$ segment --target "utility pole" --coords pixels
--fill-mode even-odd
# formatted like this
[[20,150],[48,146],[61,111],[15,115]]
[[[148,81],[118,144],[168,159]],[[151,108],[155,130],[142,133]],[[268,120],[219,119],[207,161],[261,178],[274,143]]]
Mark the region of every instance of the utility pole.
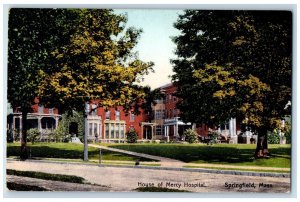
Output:
[[84,159],[82,160],[87,161],[88,161],[88,124],[87,117],[89,113],[89,104],[87,103],[85,103],[84,121],[85,123],[84,122],[85,127],[84,134]]

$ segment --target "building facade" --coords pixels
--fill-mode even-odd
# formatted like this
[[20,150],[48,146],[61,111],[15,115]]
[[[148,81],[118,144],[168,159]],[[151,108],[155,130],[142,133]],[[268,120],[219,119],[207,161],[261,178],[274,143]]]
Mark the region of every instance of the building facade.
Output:
[[85,121],[85,131],[88,135],[88,139],[96,141],[105,142],[124,142],[126,138],[125,134],[131,130],[134,129],[138,135],[138,139],[152,139],[154,132],[148,129],[146,119],[147,121],[147,113],[146,115],[142,109],[141,112],[138,116],[132,111],[125,112],[122,106],[113,107],[106,109],[102,107],[97,107],[97,103],[95,102],[86,105],[86,111],[90,112],[87,117]]
[[[184,140],[184,131],[188,128],[192,128],[197,131],[200,140],[209,139],[209,133],[213,132],[217,132],[220,136],[218,141],[230,143],[250,143],[252,138],[257,139],[250,131],[242,132],[241,127],[241,120],[236,121],[236,118],[231,118],[227,123],[217,126],[213,129],[201,123],[185,123],[180,118],[180,112],[176,106],[179,100],[176,96],[176,87],[171,83],[158,88],[164,96],[161,100],[156,100],[156,105],[152,105],[152,117],[148,114],[146,114],[144,110],[140,109],[141,113],[137,115],[132,111],[125,111],[122,106],[108,108],[98,107],[97,101],[92,101],[86,105],[86,118],[84,122],[85,130],[89,140],[101,142],[126,142],[126,133],[133,129],[136,131],[139,140],[155,140],[176,141],[180,141]],[[36,104],[32,106],[32,112],[28,114],[27,128],[37,128],[41,135],[41,140],[56,129],[61,116],[56,108],[46,108],[39,104],[36,97],[35,102]],[[22,127],[22,118],[21,113],[18,109],[14,109],[12,114],[8,115],[8,129],[16,133],[21,134]],[[71,124],[69,131],[72,136],[78,136],[78,130],[71,129],[79,127]]]
[[[27,114],[27,129],[36,128],[37,128],[41,135],[40,139],[42,140],[45,137],[51,133],[56,129],[58,125],[59,119],[61,116],[56,108],[45,108],[44,106],[40,105],[39,106],[39,101],[37,97],[34,101],[37,104],[33,104],[31,112]],[[14,137],[17,136],[21,137],[21,131],[23,127],[22,120],[22,114],[19,110],[19,108],[15,108],[17,109],[12,109],[12,114],[11,112],[8,116],[8,122],[7,129],[11,131],[12,131]]]

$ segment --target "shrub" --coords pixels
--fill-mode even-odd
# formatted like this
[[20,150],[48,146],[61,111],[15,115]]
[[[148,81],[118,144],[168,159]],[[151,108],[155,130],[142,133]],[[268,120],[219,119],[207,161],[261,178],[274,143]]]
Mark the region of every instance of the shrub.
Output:
[[11,143],[11,141],[12,143],[14,139],[13,135],[13,131],[11,130],[7,130],[7,142]]
[[279,144],[280,142],[280,138],[279,134],[276,130],[272,132],[268,132],[268,144]]
[[216,143],[217,139],[220,135],[216,132],[211,132],[210,131],[209,136],[211,139],[210,143],[211,142],[212,143]]
[[285,135],[284,135],[286,139],[286,143],[289,144],[291,144],[291,134],[292,134],[290,129],[287,131],[286,131]]
[[192,129],[187,129],[184,131],[185,141],[186,141],[190,143],[195,143],[197,142],[197,138],[198,134]]
[[127,133],[126,134],[126,139],[128,143],[137,143],[138,136],[137,135],[136,131],[133,129],[129,129],[131,130]]
[[39,133],[38,129],[34,128],[32,128],[28,130],[27,133],[27,137],[28,141],[30,141],[33,145],[34,143],[40,135],[40,131]]

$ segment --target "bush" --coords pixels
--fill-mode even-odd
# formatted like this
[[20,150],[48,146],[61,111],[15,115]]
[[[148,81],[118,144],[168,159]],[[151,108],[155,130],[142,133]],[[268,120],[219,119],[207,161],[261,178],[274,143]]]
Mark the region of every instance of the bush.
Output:
[[276,130],[272,132],[268,132],[268,144],[279,144],[280,142],[280,138],[279,134]]
[[137,143],[138,136],[137,135],[136,131],[134,129],[130,129],[130,130],[127,134],[126,132],[126,137],[127,143]]
[[193,130],[191,129],[187,129],[184,131],[185,141],[186,141],[190,143],[195,143],[197,142],[197,138],[198,134]]
[[211,132],[210,131],[209,136],[211,139],[210,143],[211,142],[212,143],[216,143],[217,139],[220,135],[216,132]]
[[27,133],[27,137],[28,141],[30,141],[33,145],[34,143],[40,135],[40,131],[39,133],[38,129],[34,128],[32,128],[28,130]]
[[11,141],[12,143],[14,139],[13,136],[13,131],[11,130],[7,130],[7,142],[11,143]]
[[287,130],[289,131],[286,131],[285,135],[284,135],[286,139],[286,143],[289,144],[291,144],[291,130]]

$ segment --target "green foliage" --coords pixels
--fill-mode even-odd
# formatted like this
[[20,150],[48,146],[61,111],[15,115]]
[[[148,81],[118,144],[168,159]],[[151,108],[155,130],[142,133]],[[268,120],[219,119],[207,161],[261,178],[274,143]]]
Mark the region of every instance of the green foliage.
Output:
[[211,138],[211,142],[214,143],[216,143],[217,138],[220,136],[217,132],[214,131],[209,133],[209,137]]
[[268,143],[271,144],[279,144],[280,142],[280,138],[279,134],[277,130],[272,131],[274,132],[268,132]]
[[291,129],[289,130],[287,130],[284,135],[286,139],[286,143],[289,144],[291,144],[292,137],[292,133]]
[[84,184],[85,180],[84,178],[76,176],[70,175],[53,174],[40,172],[28,171],[20,171],[9,169],[7,169],[6,172],[7,175],[12,175],[28,177],[33,178],[48,180],[57,181],[67,182]]
[[196,143],[198,140],[198,134],[192,129],[187,129],[184,131],[185,141],[186,141],[190,143]]
[[174,70],[173,81],[177,87],[177,96],[183,100],[177,105],[181,112],[181,117],[185,122],[204,123],[211,127],[219,123],[224,123],[232,117],[245,120],[245,124],[260,135],[266,135],[266,131],[280,127],[281,118],[291,114],[290,107],[285,106],[291,99],[291,81],[292,29],[292,14],[288,11],[218,11],[186,10],[184,14],[180,15],[174,26],[182,33],[173,39],[177,46],[176,53],[178,59],[173,60]]
[[14,138],[13,135],[13,131],[11,130],[7,130],[6,135],[7,133],[7,138],[6,136],[7,142],[13,142]]
[[134,129],[130,129],[130,131],[126,133],[126,139],[127,143],[137,143],[138,136],[137,135],[136,131]]
[[30,141],[33,145],[34,143],[41,134],[40,133],[38,130],[39,129],[33,128],[32,128],[28,130],[27,135],[28,141]]
[[30,185],[26,185],[12,182],[7,182],[7,187],[9,190],[20,191],[52,191],[47,189],[46,189],[42,187]]
[[81,112],[84,111],[84,103],[92,101],[99,106],[106,107],[122,106],[128,110],[136,102],[145,96],[143,88],[137,85],[142,79],[143,75],[147,74],[153,65],[153,62],[144,62],[138,59],[133,51],[134,46],[136,45],[141,31],[133,28],[125,30],[126,16],[114,14],[113,10],[105,9],[72,9],[73,14],[77,16],[78,21],[64,21],[65,24],[73,24],[76,28],[75,33],[72,34],[67,44],[56,48],[51,53],[55,64],[55,68],[40,71],[39,75],[42,79],[39,88],[39,96],[44,104],[59,106],[60,111],[67,111],[76,110]]

